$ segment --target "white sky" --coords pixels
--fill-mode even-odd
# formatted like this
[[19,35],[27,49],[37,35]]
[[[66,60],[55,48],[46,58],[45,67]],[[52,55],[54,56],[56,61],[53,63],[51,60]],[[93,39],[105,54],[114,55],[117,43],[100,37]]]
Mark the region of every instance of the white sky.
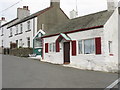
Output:
[[[17,4],[11,8],[3,12],[1,12],[3,10],[14,4],[19,1],[21,1],[19,0],[0,0],[0,16],[1,18],[2,16],[6,17],[7,21],[11,20],[12,19],[16,18],[17,13],[17,9],[18,7],[29,6],[29,7],[31,14],[32,14],[38,11],[50,6],[50,0],[21,0],[22,1],[18,4]],[[87,14],[96,12],[104,10],[108,9],[107,8],[107,0],[77,0],[77,3],[79,16],[82,16]],[[69,12],[73,10],[74,9],[76,9],[76,0],[60,0],[60,4],[61,4],[60,6],[67,15],[69,16]]]

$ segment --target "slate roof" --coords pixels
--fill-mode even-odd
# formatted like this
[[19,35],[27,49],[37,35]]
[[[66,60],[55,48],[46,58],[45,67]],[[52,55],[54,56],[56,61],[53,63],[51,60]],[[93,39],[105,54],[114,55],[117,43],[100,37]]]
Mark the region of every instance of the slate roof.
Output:
[[23,19],[8,27],[9,29],[11,27],[19,24],[26,21],[36,17],[40,15],[41,14],[42,14],[51,8],[53,7],[49,7],[47,8],[46,8],[31,15],[26,17]]
[[109,11],[105,10],[106,11],[103,11],[87,15],[83,16],[73,19],[72,19],[69,21],[62,24],[60,24],[56,26],[52,29],[50,30],[46,30],[45,32],[47,33],[43,36],[49,36],[50,35],[62,33],[76,30],[81,29],[92,27],[104,25],[108,20],[113,13],[113,11]]
[[4,26],[13,22],[19,18],[16,18],[12,20],[8,22],[7,22],[1,26],[0,27],[0,28]]

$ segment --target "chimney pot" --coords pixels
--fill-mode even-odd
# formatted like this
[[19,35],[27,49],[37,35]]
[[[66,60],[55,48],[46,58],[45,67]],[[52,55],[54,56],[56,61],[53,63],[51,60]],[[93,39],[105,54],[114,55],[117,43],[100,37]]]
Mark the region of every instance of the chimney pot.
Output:
[[28,10],[28,6],[23,6],[23,9]]
[[4,21],[5,21],[5,17],[2,17],[1,20]]
[[60,7],[60,0],[51,0],[51,6],[55,6]]

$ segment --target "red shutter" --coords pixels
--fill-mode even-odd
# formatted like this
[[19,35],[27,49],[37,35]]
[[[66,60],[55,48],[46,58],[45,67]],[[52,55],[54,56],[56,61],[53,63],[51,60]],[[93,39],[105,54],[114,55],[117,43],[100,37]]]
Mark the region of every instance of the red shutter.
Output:
[[76,41],[72,41],[72,56],[76,56]]
[[56,52],[60,52],[60,47],[59,42],[56,42]]
[[45,53],[48,53],[48,43],[45,43]]
[[95,38],[96,50],[96,54],[101,54],[101,37],[97,37],[99,38]]

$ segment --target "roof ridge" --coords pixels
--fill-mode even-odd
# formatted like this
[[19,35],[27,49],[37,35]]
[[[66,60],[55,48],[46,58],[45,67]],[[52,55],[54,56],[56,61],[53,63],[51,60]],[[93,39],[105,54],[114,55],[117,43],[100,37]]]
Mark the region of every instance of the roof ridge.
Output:
[[98,12],[92,13],[82,16],[76,17],[78,18],[70,19],[73,20],[80,18],[86,17],[90,15],[94,15],[100,13],[108,11],[106,10],[102,10],[104,11],[100,11]]

